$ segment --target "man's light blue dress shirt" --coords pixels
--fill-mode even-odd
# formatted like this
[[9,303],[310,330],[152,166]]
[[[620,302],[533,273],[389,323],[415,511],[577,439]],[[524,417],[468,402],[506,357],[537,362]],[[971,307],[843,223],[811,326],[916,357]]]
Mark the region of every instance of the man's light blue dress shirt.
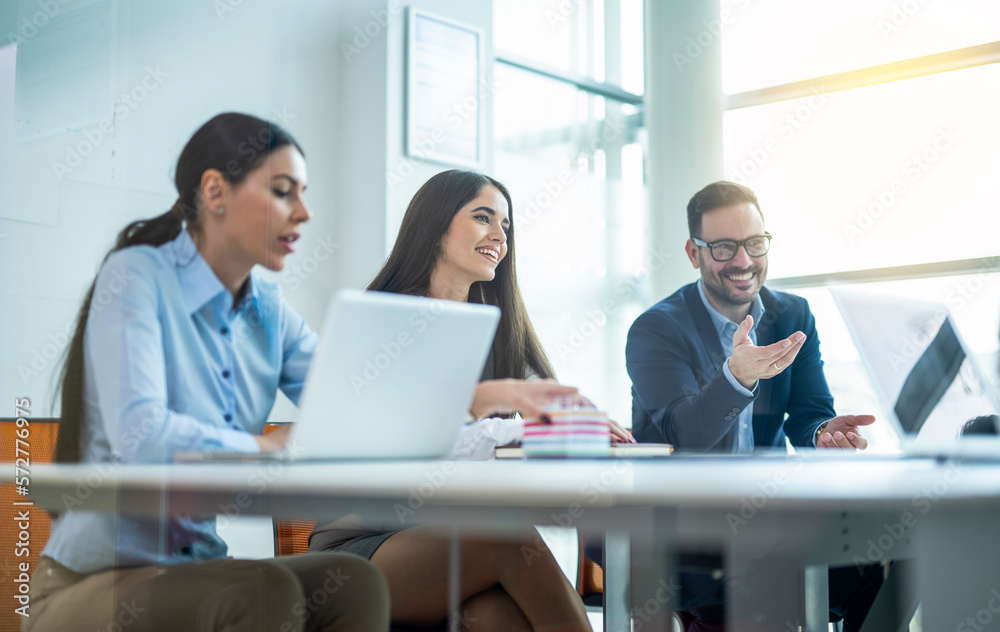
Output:
[[[733,348],[733,336],[739,327],[739,323],[735,323],[719,312],[712,306],[707,297],[700,279],[697,283],[698,292],[705,307],[708,312],[717,331],[723,351],[727,358],[724,364],[723,371],[727,379],[736,391],[748,397],[755,396],[760,384],[755,384],[753,392],[749,391],[740,384],[732,374],[727,359],[732,356]],[[735,421],[738,425],[738,434],[736,446],[736,453],[748,453],[753,451],[754,441],[752,421],[753,415],[753,400],[741,412]],[[756,330],[765,310],[758,293],[751,304],[750,313],[754,321],[749,336],[753,343],[757,344]]]
[[297,404],[318,337],[286,303],[278,286],[251,274],[248,288],[237,305],[197,249],[185,229],[176,239],[160,246],[136,246],[114,253],[98,274],[84,339],[84,427],[81,433],[81,462],[94,464],[94,472],[66,502],[66,511],[53,525],[52,534],[43,554],[81,574],[102,569],[225,557],[227,549],[215,528],[215,516],[172,516],[161,521],[128,517],[124,506],[114,515],[74,510],[74,498],[85,499],[88,486],[99,485],[110,463],[149,464],[168,462],[179,451],[256,451],[260,448],[252,435],[261,433],[279,388]]

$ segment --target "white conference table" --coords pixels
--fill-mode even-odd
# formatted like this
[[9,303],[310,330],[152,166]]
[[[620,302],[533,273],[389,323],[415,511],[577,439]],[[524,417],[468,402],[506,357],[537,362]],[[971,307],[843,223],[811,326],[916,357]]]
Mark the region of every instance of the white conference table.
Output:
[[[358,512],[371,524],[391,529],[430,523],[458,532],[522,535],[535,524],[608,531],[609,555],[627,554],[621,567],[630,568],[628,581],[609,573],[605,617],[609,630],[627,630],[629,615],[642,630],[669,630],[671,606],[676,596],[669,566],[678,547],[714,549],[725,553],[727,577],[739,577],[752,563],[754,580],[767,590],[729,590],[730,629],[826,630],[825,566],[913,557],[917,559],[915,594],[924,602],[923,623],[925,631],[953,630],[971,615],[979,629],[1000,629],[1000,611],[990,611],[991,590],[1000,591],[1000,469],[997,464],[959,464],[930,459],[898,459],[810,452],[794,456],[710,457],[674,457],[651,460],[412,461],[317,463],[243,463],[148,466],[39,465],[31,468],[30,497],[39,507],[64,511],[70,498],[83,509],[151,516],[168,514],[255,514],[322,519]],[[803,578],[811,573],[821,590],[805,595]]]

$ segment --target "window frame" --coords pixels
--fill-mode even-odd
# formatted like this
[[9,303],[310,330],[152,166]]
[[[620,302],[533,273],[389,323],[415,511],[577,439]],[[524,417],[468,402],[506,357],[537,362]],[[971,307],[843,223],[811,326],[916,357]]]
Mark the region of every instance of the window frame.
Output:
[[[885,83],[904,80],[992,64],[1000,63],[1000,40],[964,48],[883,64],[727,95],[724,100],[724,112],[811,96],[819,88],[825,93],[848,90]],[[841,272],[834,272],[803,276],[768,278],[768,286],[783,290],[808,287],[959,275],[1000,270],[1000,256],[995,256]]]

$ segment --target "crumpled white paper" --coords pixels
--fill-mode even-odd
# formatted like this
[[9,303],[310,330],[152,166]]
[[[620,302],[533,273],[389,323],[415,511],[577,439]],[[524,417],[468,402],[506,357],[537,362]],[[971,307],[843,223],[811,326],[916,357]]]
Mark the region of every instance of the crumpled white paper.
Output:
[[495,448],[522,441],[524,433],[524,421],[519,416],[511,419],[505,418],[487,418],[476,421],[463,427],[448,458],[454,460],[482,460],[493,459]]

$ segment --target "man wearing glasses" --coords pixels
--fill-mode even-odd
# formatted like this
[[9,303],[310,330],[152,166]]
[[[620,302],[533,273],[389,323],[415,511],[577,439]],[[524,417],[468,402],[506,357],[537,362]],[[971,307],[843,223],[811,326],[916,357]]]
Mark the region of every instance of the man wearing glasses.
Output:
[[[756,195],[746,186],[724,181],[708,185],[691,198],[687,210],[690,237],[684,249],[693,267],[700,270],[701,280],[683,287],[642,314],[629,330],[626,352],[627,369],[633,384],[633,434],[640,442],[671,442],[678,451],[734,453],[748,453],[757,448],[784,448],[786,435],[795,447],[864,449],[868,444],[858,427],[874,423],[873,415],[837,416],[823,370],[814,319],[804,298],[764,288],[771,236],[766,230]],[[880,566],[861,575],[853,568],[831,571],[831,611],[847,618],[845,630],[858,629],[881,582]],[[708,576],[682,573],[681,615],[690,630],[718,630],[722,616],[721,583]]]

